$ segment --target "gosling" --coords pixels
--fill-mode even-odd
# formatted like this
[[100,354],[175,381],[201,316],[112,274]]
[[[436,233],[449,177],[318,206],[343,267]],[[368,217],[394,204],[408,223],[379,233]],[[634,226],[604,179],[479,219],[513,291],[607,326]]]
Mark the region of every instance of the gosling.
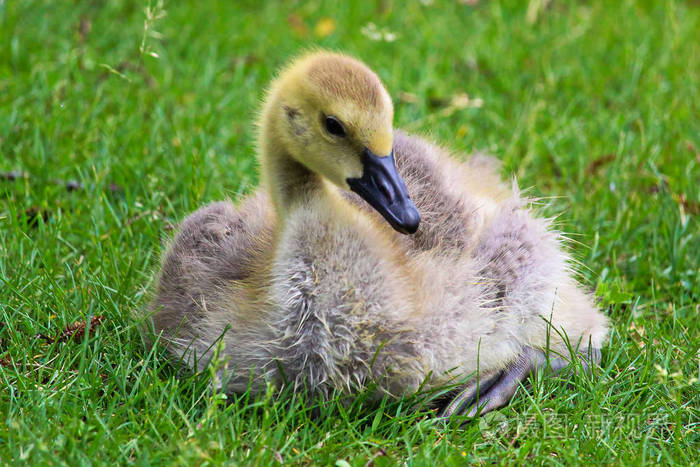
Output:
[[204,368],[216,347],[224,358],[225,391],[259,393],[270,383],[281,386],[287,383],[325,397],[333,391],[350,394],[372,387],[377,395],[397,396],[463,382],[441,413],[445,417],[483,413],[507,404],[522,381],[542,367],[557,372],[579,357],[584,368],[600,362],[600,350],[607,334],[608,322],[573,277],[560,237],[547,220],[535,216],[516,188],[505,185],[499,178],[497,161],[475,154],[460,164],[443,148],[393,129],[393,101],[376,74],[359,61],[345,55],[323,51],[303,55],[284,68],[268,90],[259,120],[258,145],[262,189],[235,205],[228,201],[207,205],[186,218],[164,254],[155,295],[149,308],[154,330],[163,339],[172,358],[196,369]]

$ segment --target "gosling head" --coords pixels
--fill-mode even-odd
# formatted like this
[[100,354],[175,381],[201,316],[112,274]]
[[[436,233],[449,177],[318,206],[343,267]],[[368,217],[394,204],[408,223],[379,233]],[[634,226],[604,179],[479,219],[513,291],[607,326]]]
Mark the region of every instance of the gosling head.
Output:
[[404,182],[397,172],[392,152],[393,136],[393,107],[390,97],[377,75],[361,62],[341,54],[318,52],[301,57],[284,70],[271,88],[264,108],[262,126],[268,128],[267,135],[276,139],[273,144],[280,145],[287,155],[314,172],[326,178],[340,188],[356,192],[384,217],[394,229],[404,234],[415,233],[419,227],[420,216],[414,203],[409,196]]

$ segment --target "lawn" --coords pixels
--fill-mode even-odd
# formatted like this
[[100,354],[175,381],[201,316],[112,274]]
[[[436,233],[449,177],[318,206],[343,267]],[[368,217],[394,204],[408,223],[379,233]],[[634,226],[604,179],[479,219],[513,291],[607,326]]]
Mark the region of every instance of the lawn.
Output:
[[[0,1],[0,415],[0,462],[8,464],[215,464],[222,463],[367,465],[518,462],[579,463],[696,463],[700,461],[700,221],[700,4],[696,1],[427,1],[165,1]],[[254,191],[257,183],[253,121],[265,87],[280,65],[312,44],[342,50],[360,57],[379,73],[395,100],[396,126],[429,136],[461,152],[487,151],[504,161],[503,176],[517,176],[519,185],[549,202],[543,209],[570,237],[584,284],[595,291],[614,326],[599,369],[590,377],[539,379],[519,391],[511,406],[461,427],[436,423],[420,397],[371,403],[362,395],[348,405],[337,399],[323,405],[289,393],[227,398],[206,388],[212,369],[180,378],[159,347],[146,346],[133,313],[146,305],[161,249],[180,219],[204,203]]]

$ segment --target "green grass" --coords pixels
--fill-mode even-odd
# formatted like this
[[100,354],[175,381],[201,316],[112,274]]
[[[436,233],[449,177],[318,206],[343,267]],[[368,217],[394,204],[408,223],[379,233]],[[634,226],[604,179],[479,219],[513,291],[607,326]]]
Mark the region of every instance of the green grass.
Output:
[[[167,2],[146,18],[144,1],[57,2],[0,0],[0,174],[0,295],[0,460],[4,463],[58,464],[161,463],[301,463],[400,464],[521,462],[582,463],[697,463],[700,443],[699,319],[700,274],[700,5],[693,1],[640,2],[560,1],[501,2],[481,0],[475,7],[455,1],[299,2]],[[396,101],[396,126],[423,133],[462,152],[485,150],[504,160],[504,175],[514,174],[535,196],[554,197],[547,212],[559,215],[565,231],[575,233],[575,256],[585,265],[583,281],[597,291],[614,327],[599,371],[570,381],[540,379],[494,416],[459,427],[434,424],[427,409],[413,410],[419,399],[369,404],[362,396],[346,407],[337,400],[311,411],[314,403],[292,394],[225,399],[207,391],[208,372],[179,379],[158,346],[152,352],[143,342],[131,313],[145,306],[161,247],[173,224],[203,203],[252,191],[257,183],[252,122],[264,88],[279,65],[311,44],[340,49],[361,57],[380,74]],[[55,340],[68,325],[100,315],[105,319],[87,339]],[[398,35],[393,42],[371,40],[362,31],[370,23]],[[482,106],[450,107],[452,97],[465,92]],[[322,18],[334,19],[337,27],[324,38],[314,32]],[[84,188],[68,192],[58,180],[77,180]],[[6,180],[9,171],[22,172],[20,179]]]

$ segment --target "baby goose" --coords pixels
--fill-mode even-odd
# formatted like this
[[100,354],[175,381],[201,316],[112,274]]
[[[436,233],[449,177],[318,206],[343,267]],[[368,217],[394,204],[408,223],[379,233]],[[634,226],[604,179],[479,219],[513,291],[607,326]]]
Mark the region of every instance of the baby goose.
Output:
[[546,366],[556,371],[570,363],[569,344],[580,353],[585,366],[600,361],[600,349],[607,333],[607,322],[573,278],[557,236],[546,220],[534,217],[516,191],[502,184],[494,160],[476,155],[459,164],[447,152],[419,138],[392,130],[392,100],[377,76],[361,62],[344,55],[318,51],[298,58],[282,71],[267,93],[259,123],[259,154],[263,189],[240,203],[218,202],[200,209],[185,219],[165,254],[151,311],[155,330],[167,341],[170,354],[190,366],[204,366],[218,338],[223,342],[229,374],[227,392],[260,391],[266,383],[303,385],[322,396],[335,389],[350,393],[375,382],[378,393],[400,395],[473,377],[446,407],[444,416],[481,413],[507,404],[520,383],[534,370]]

